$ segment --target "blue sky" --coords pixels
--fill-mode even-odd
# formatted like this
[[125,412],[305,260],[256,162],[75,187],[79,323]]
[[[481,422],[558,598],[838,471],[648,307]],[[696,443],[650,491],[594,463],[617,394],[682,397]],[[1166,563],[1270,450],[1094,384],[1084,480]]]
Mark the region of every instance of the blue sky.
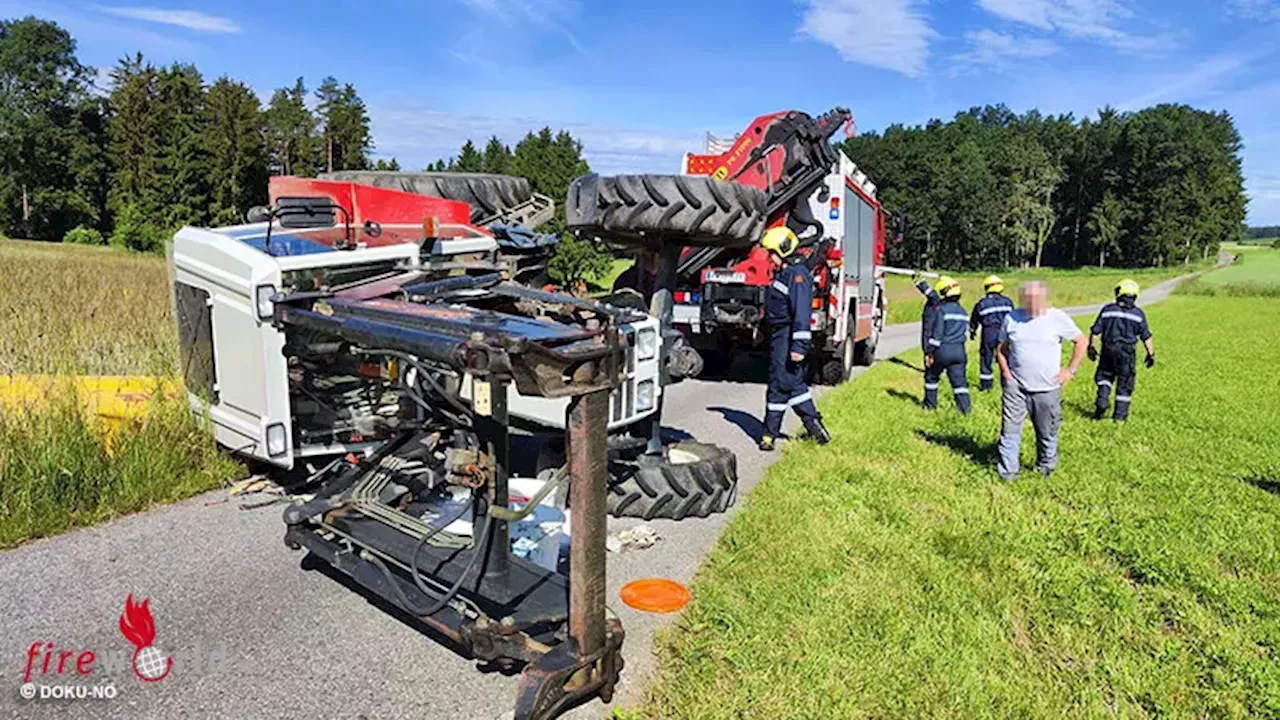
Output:
[[835,105],[851,106],[863,131],[897,122],[918,123],[974,105],[1003,102],[1014,108],[1089,115],[1105,103],[1129,110],[1162,101],[1231,111],[1243,135],[1251,223],[1280,223],[1280,0],[643,0],[311,0],[291,3],[236,0],[97,0],[0,0],[0,16],[34,14],[57,21],[77,37],[82,62],[105,69],[138,50],[157,63],[194,62],[210,80],[224,73],[252,85],[262,97],[301,74],[312,88],[327,74],[355,83],[369,107],[379,157],[397,156],[407,169],[454,153],[465,138],[517,140],[529,129],[547,124],[568,129],[584,141],[592,167],[602,172],[677,171],[682,152],[700,149],[703,132],[729,136],[757,115],[791,107],[817,114]]

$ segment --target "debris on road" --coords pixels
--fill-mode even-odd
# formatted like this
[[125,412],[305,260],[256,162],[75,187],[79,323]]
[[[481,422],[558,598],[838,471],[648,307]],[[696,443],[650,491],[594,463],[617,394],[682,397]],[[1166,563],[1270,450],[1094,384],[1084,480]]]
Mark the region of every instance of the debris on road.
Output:
[[640,550],[649,548],[656,544],[662,537],[651,527],[643,523],[633,528],[608,535],[605,547],[611,552],[620,553],[626,550]]

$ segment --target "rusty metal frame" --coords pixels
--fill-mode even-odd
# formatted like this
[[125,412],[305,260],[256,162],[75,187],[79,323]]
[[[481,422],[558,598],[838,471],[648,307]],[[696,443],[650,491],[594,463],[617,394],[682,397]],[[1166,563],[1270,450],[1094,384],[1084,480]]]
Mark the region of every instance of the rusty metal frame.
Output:
[[[490,401],[485,409],[473,408],[472,426],[483,452],[495,461],[486,489],[486,504],[504,508],[508,503],[507,468],[509,449],[507,391],[512,382],[524,393],[553,397],[570,396],[566,433],[570,501],[574,514],[568,579],[512,556],[506,521],[486,514],[492,529],[468,552],[416,548],[410,557],[405,550],[415,538],[371,516],[365,516],[347,499],[360,474],[404,443],[404,435],[388,440],[364,463],[330,479],[311,501],[290,506],[285,513],[287,545],[306,549],[363,587],[449,639],[477,659],[510,665],[524,664],[516,700],[515,720],[548,720],[596,695],[609,702],[623,665],[620,649],[625,635],[618,620],[605,615],[607,440],[609,396],[617,384],[624,351],[615,323],[624,313],[596,303],[493,284],[492,277],[415,284],[414,295],[442,298],[455,290],[502,290],[502,295],[560,303],[584,318],[581,325],[537,326],[548,331],[538,338],[505,332],[502,314],[466,306],[405,302],[404,285],[381,278],[375,294],[346,288],[339,294],[310,293],[276,298],[275,323],[329,332],[360,345],[401,351],[472,375],[475,382],[488,384]],[[431,615],[417,615],[413,610],[435,602],[406,575],[420,549],[437,562],[422,574],[438,587],[459,583],[460,593]],[[404,274],[402,282],[418,281],[419,276]],[[472,560],[484,560],[471,575]],[[513,320],[507,327],[529,327]]]

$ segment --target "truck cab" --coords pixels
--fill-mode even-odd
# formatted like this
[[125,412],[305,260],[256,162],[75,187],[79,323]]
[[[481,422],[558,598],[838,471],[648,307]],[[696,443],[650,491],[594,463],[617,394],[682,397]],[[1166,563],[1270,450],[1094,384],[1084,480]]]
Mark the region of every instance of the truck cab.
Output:
[[[179,332],[181,369],[192,406],[209,418],[217,442],[231,451],[286,469],[305,459],[365,450],[393,433],[409,412],[405,398],[395,391],[397,378],[406,370],[391,360],[354,356],[333,339],[273,323],[275,297],[331,289],[414,270],[426,270],[446,278],[478,267],[503,268],[499,245],[487,231],[461,223],[380,224],[368,217],[354,227],[349,219],[313,212],[301,223],[278,218],[263,222],[219,228],[183,227],[169,247],[174,309]],[[644,316],[619,328],[628,342],[623,381],[610,397],[609,428],[634,424],[655,412],[660,396],[657,320]],[[568,398],[525,397],[513,388],[509,397],[510,422],[534,432],[564,429]],[[457,391],[465,402],[474,399],[468,377],[461,377]]]

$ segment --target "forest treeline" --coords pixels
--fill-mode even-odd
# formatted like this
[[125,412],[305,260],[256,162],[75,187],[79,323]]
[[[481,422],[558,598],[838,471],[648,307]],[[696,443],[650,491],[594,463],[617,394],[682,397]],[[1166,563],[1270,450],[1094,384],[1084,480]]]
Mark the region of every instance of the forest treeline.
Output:
[[122,59],[110,72],[104,89],[96,86],[96,73],[77,59],[71,34],[54,23],[30,17],[0,22],[0,234],[37,239],[60,239],[78,227],[72,238],[81,242],[110,241],[139,250],[158,249],[171,229],[184,224],[205,225],[238,222],[249,207],[266,201],[268,175],[275,173],[311,174],[324,169],[361,169],[370,167],[371,136],[367,111],[353,85],[328,77],[310,95],[301,77],[291,86],[276,90],[264,108],[251,87],[225,76],[208,83],[196,67],[185,63],[158,68],[138,54]]
[[[73,37],[54,23],[30,17],[0,22],[0,233],[7,236],[117,244],[140,250],[157,250],[171,231],[182,224],[213,225],[238,222],[249,207],[266,202],[267,178],[273,174],[313,175],[328,169],[400,169],[395,159],[373,161],[369,114],[354,85],[328,77],[311,91],[302,77],[274,91],[265,107],[250,87],[225,75],[209,82],[193,64],[154,65],[138,54],[120,60],[105,79],[77,60]],[[1240,162],[1241,140],[1229,115],[1163,104],[1130,114],[1104,108],[1095,119],[1015,113],[1003,106],[977,108],[921,126],[898,126],[845,141],[841,146],[878,184],[885,206],[907,214],[906,235],[888,249],[891,264],[969,269],[1032,265],[1151,266],[1208,258],[1221,242],[1242,237],[1246,207]],[[493,137],[481,149],[468,139],[456,157],[431,163],[427,170],[506,173],[527,177],[535,189],[561,201],[571,179],[589,170],[578,139],[544,127],[511,147]],[[561,215],[550,230],[563,229]]]
[[1064,267],[1091,265],[1139,267],[1196,261],[1213,255],[1220,243],[1242,237],[1246,210],[1240,155],[1243,144],[1231,118],[1226,112],[1208,112],[1181,105],[1161,105],[1128,114],[1104,107],[1096,117],[1077,121],[1072,115],[1044,116],[1034,110],[1020,115],[1001,105],[973,108],[946,122],[937,119],[923,126],[894,126],[845,141],[841,146],[877,184],[885,207],[907,214],[905,237],[889,247],[890,264],[968,269],[1050,265]]

